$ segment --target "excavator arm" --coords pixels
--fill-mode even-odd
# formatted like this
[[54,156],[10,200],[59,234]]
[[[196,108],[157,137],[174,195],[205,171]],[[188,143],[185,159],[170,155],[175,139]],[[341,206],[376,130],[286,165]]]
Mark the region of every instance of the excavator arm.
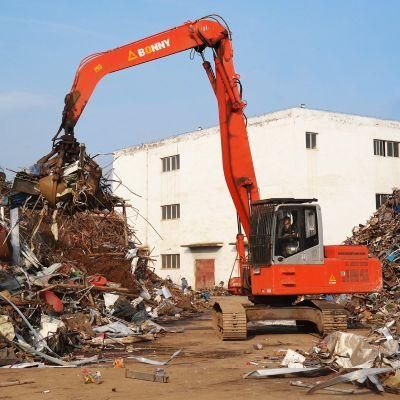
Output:
[[[245,102],[241,98],[241,86],[238,75],[235,71],[233,61],[233,53],[230,30],[212,15],[193,21],[187,22],[182,25],[111,50],[89,56],[82,60],[76,73],[70,92],[66,96],[61,126],[53,140],[55,142],[63,129],[65,131],[64,142],[72,143],[74,139],[74,128],[97,84],[104,76],[120,70],[132,67],[190,49],[200,53],[203,59],[203,65],[217,99],[219,114],[223,167],[225,178],[238,215],[239,220],[248,238],[250,234],[250,203],[260,198],[254,170],[248,138],[244,113]],[[209,62],[205,60],[203,52],[207,47],[212,49],[215,64],[213,69]],[[238,240],[243,241],[243,235],[238,235]]]
[[[111,50],[91,55],[82,60],[77,71],[70,91],[66,97],[62,124],[67,133],[71,131],[79,119],[97,84],[103,77],[111,73],[135,66],[190,49],[201,51],[207,46],[212,47],[218,46],[228,33],[224,27],[218,23],[202,19],[194,22],[188,22],[182,25]],[[240,98],[235,98],[235,102],[239,102]]]

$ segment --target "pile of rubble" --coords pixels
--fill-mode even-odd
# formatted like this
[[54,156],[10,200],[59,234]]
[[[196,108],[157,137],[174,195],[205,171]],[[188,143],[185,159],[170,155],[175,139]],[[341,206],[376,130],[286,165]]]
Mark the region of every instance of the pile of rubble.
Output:
[[[101,169],[86,153],[84,147],[74,141],[67,146],[58,147],[29,170],[17,173],[12,185],[3,183],[0,239],[3,251],[0,255],[0,365],[35,365],[42,362],[60,365],[77,365],[99,361],[106,352],[130,352],[134,342],[153,340],[157,335],[176,330],[162,327],[159,322],[168,319],[174,320],[201,312],[209,305],[201,295],[180,287],[156,275],[152,266],[154,261],[148,249],[143,247],[127,223],[124,201],[111,193],[110,185],[101,175]],[[118,206],[122,212],[115,211]]]
[[[310,349],[306,350],[298,349],[294,350],[290,349],[281,350],[275,354],[257,357],[248,364],[261,366],[265,367],[244,374],[244,379],[257,378],[290,377],[294,378],[303,377],[307,378],[306,382],[297,380],[289,381],[291,385],[308,389],[308,395],[323,390],[333,393],[352,394],[368,393],[364,388],[370,389],[376,392],[385,392],[400,393],[400,375],[398,371],[400,367],[399,336],[400,331],[393,321],[379,329],[372,331],[370,335],[366,337],[346,332],[338,332],[331,333]],[[336,384],[351,382],[364,389],[336,387]],[[263,350],[262,344],[257,344],[253,347],[258,350]],[[328,377],[321,380],[322,375]]]
[[345,244],[358,245],[364,245],[368,247],[370,255],[378,257],[382,263],[383,271],[383,291],[380,293],[375,293],[367,295],[360,294],[352,296],[347,306],[349,310],[355,315],[360,322],[380,326],[384,323],[394,318],[398,321],[400,316],[400,212],[400,190],[395,189],[392,194],[385,203],[381,205],[378,209],[365,225],[360,225],[353,229],[353,235],[345,241]]

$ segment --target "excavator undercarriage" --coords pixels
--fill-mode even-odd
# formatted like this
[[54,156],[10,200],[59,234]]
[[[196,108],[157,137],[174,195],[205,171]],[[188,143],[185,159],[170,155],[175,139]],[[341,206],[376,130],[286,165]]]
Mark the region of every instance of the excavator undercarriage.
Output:
[[261,321],[294,320],[300,329],[315,330],[322,335],[337,330],[347,330],[347,314],[344,308],[338,304],[333,302],[322,300],[306,300],[295,305],[285,306],[272,306],[265,304],[253,304],[244,296],[232,296],[219,299],[217,299],[213,307],[213,325],[219,337],[223,340],[245,340],[247,337],[247,323],[252,322]]

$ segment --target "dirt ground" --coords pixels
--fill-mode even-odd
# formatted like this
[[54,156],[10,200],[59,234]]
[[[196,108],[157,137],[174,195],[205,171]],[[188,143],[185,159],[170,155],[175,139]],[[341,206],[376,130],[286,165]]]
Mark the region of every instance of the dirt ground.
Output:
[[[295,332],[295,328],[288,327],[260,332],[246,341],[234,342],[221,342],[212,331],[210,314],[205,314],[198,318],[178,322],[174,324],[184,328],[184,333],[170,333],[166,336],[145,344],[139,344],[132,355],[141,355],[159,360],[165,360],[175,351],[181,347],[185,350],[167,366],[170,382],[165,384],[125,378],[125,369],[112,369],[112,363],[87,367],[91,370],[101,370],[103,384],[83,384],[80,368],[0,369],[0,382],[19,379],[33,379],[36,383],[20,386],[0,388],[0,399],[58,399],[84,400],[153,399],[159,398],[175,400],[220,399],[297,399],[306,398],[305,389],[290,386],[290,380],[301,380],[305,382],[313,382],[327,378],[292,378],[242,379],[243,374],[260,367],[245,364],[249,361],[260,360],[265,356],[281,349],[308,349],[319,340],[317,336]],[[126,366],[137,371],[153,372],[155,367],[137,362],[133,360],[127,360]],[[348,398],[352,395],[322,392],[312,395],[313,399]],[[378,394],[363,394],[363,399],[377,399]],[[252,349],[254,343],[263,343],[263,350]],[[386,399],[398,398],[392,394],[383,394]],[[342,388],[353,388],[349,383]],[[358,335],[364,333],[357,330]]]

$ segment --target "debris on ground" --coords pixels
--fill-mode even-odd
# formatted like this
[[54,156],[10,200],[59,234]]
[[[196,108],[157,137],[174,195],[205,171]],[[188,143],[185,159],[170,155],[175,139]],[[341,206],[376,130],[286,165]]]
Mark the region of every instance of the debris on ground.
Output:
[[341,375],[337,376],[333,378],[319,383],[310,388],[307,393],[310,394],[314,393],[319,390],[336,385],[337,384],[351,382],[356,382],[360,384],[366,384],[369,379],[369,383],[374,385],[376,390],[380,392],[385,392],[383,387],[378,380],[377,376],[385,373],[392,372],[392,368],[363,368],[358,370]]
[[373,334],[368,337],[361,336],[348,332],[335,332],[330,334],[320,342],[320,347],[317,347],[313,350],[316,352],[321,363],[332,365],[337,368],[368,368],[386,366],[396,368],[400,367],[400,354],[398,351],[399,341],[392,337],[389,339],[380,334]]
[[268,377],[281,377],[294,375],[301,376],[319,376],[328,374],[331,370],[324,368],[293,368],[284,367],[280,368],[271,368],[261,369],[255,370],[245,374],[243,377],[245,379],[254,378],[258,379]]
[[395,374],[389,375],[384,381],[383,379],[383,384],[386,391],[391,393],[395,393],[399,394],[400,392],[400,370],[396,370]]
[[281,366],[284,366],[290,368],[304,368],[303,362],[304,363],[306,359],[302,354],[301,354],[297,352],[290,349],[288,349],[281,363]]
[[125,373],[126,371],[125,377],[128,378],[148,381],[155,382],[164,383],[168,383],[169,381],[169,377],[165,369],[161,368],[157,368],[153,373],[144,372],[131,370],[132,369],[126,369]]
[[[157,336],[172,332],[181,332],[181,329],[164,328],[160,323],[196,315],[211,306],[204,293],[182,288],[168,279],[163,279],[155,274],[153,264],[156,260],[135,235],[126,218],[127,202],[112,194],[110,182],[102,176],[102,169],[86,152],[85,146],[73,139],[61,138],[49,153],[29,169],[16,173],[14,180],[9,184],[0,172],[0,241],[8,246],[0,248],[0,366],[36,366],[46,364],[73,366],[100,362],[108,352],[118,352],[127,355],[132,352],[132,344],[154,340]],[[86,384],[99,379],[89,371],[84,369]]]
[[81,370],[82,374],[82,377],[84,385],[85,384],[95,383],[96,384],[101,384],[102,382],[102,376],[100,371],[90,371],[85,368]]
[[[320,388],[320,390],[324,390],[335,393],[344,394],[366,394],[370,393],[370,390],[350,389],[337,388],[327,387],[323,387],[325,388]],[[305,383],[301,381],[292,381],[291,380],[290,385],[299,387],[304,388],[311,389],[315,387],[314,385]]]
[[262,350],[263,348],[263,344],[261,343],[255,343],[254,345],[253,343],[253,348],[256,350]]
[[158,366],[164,366],[168,364],[168,363],[182,352],[182,349],[180,349],[173,353],[170,358],[165,361],[161,361],[153,360],[143,357],[139,356],[128,356],[128,358],[132,358],[140,362],[147,364]]
[[400,393],[400,363],[399,336],[391,330],[394,325],[390,323],[381,328],[374,330],[366,337],[352,333],[336,331],[326,336],[306,351],[301,349],[283,349],[271,355],[258,356],[257,362],[247,364],[263,366],[264,368],[251,371],[245,374],[242,378],[270,378],[299,376],[309,378],[328,376],[327,379],[317,381],[313,379],[307,382],[297,381],[290,382],[293,385],[309,389],[309,394],[319,390],[342,393],[362,393],[358,390],[352,391],[346,389],[330,387],[340,383],[356,382],[358,386],[378,392],[388,391],[394,393]]

